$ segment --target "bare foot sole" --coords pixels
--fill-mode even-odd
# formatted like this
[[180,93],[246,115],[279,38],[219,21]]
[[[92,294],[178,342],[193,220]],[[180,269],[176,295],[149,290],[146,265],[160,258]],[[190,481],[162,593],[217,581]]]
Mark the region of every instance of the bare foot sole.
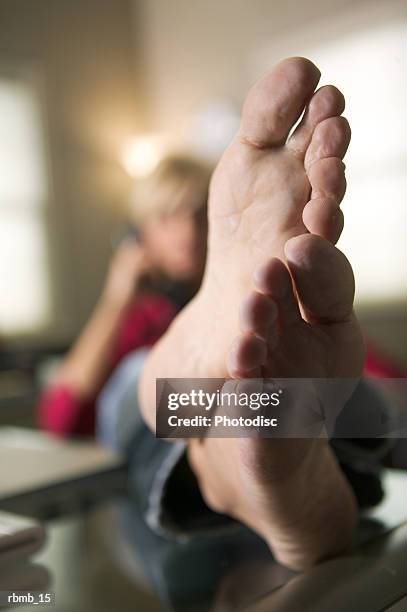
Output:
[[[343,228],[343,217],[339,207],[346,185],[342,160],[350,140],[350,127],[342,116],[344,101],[342,94],[331,85],[314,92],[321,74],[310,61],[295,57],[281,62],[251,89],[244,105],[240,130],[215,170],[210,192],[208,258],[203,285],[196,297],[177,319],[149,357],[140,388],[145,419],[155,428],[154,377],[212,378],[241,377],[359,377],[365,355],[360,332],[352,310],[354,284],[352,271],[345,257],[334,246]],[[207,439],[190,444],[190,458],[208,503],[217,510],[234,515],[260,533],[283,562],[298,567],[339,550],[349,540],[355,518],[354,499],[325,441]],[[335,534],[329,536],[321,523],[328,514],[331,522],[338,518]],[[303,118],[292,134],[292,129],[303,113]]]
[[[232,341],[240,331],[238,315],[241,303],[253,291],[253,275],[274,257],[285,260],[285,245],[291,238],[311,232],[335,243],[343,228],[343,216],[339,206],[346,187],[342,158],[349,144],[350,130],[346,119],[340,116],[344,108],[343,95],[333,86],[325,86],[313,93],[321,74],[312,63],[302,58],[292,58],[282,62],[251,89],[244,104],[240,130],[222,158],[214,174],[210,190],[208,258],[203,285],[197,296],[175,322],[176,336],[186,336],[188,359],[184,364],[185,376],[219,377],[228,375],[226,363]],[[290,132],[303,112],[303,119],[290,137]]]

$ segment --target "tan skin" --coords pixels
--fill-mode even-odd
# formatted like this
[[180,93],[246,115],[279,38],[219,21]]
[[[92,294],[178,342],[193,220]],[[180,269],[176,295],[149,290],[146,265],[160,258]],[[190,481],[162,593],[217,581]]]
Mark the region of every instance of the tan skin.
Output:
[[142,240],[127,239],[122,242],[112,257],[103,291],[88,322],[56,373],[55,382],[67,385],[83,400],[93,397],[102,383],[110,364],[111,351],[129,306],[133,303],[141,289],[141,280],[148,276],[163,274],[171,280],[190,283],[199,286],[205,261],[206,236],[202,229],[202,215],[180,212],[170,216],[152,219],[145,223],[142,234]]

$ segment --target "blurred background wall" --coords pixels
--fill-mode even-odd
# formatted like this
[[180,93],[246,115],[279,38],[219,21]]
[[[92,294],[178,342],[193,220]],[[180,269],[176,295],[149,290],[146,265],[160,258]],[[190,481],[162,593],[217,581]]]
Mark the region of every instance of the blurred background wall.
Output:
[[[141,154],[157,156],[169,148],[187,148],[216,159],[235,127],[242,99],[249,85],[277,60],[286,55],[307,54],[326,71],[323,82],[333,81],[342,87],[349,100],[347,115],[353,124],[354,140],[348,159],[349,193],[344,207],[348,222],[342,245],[354,263],[358,278],[358,309],[368,333],[407,366],[407,249],[403,235],[407,222],[405,209],[407,125],[404,110],[407,103],[407,5],[395,0],[272,0],[233,0],[194,2],[183,0],[37,0],[2,0],[0,7],[0,66],[25,68],[32,75],[41,98],[48,183],[44,214],[46,222],[44,258],[50,271],[50,298],[47,322],[28,333],[35,342],[69,341],[82,325],[98,296],[110,254],[112,233],[125,221],[126,202]],[[15,338],[22,335],[15,329],[8,334]]]
[[[105,0],[67,0],[30,2],[26,0],[5,0],[0,3],[0,69],[9,77],[11,71],[31,80],[40,99],[47,166],[47,188],[43,205],[45,222],[46,258],[50,274],[50,316],[41,335],[46,340],[53,341],[70,339],[88,315],[100,289],[111,249],[110,244],[111,233],[123,212],[123,205],[129,189],[129,178],[120,162],[120,150],[123,140],[143,126],[145,100],[137,56],[137,20],[132,20],[133,8],[129,2]],[[8,261],[1,266],[13,267],[14,249],[5,253]],[[27,286],[21,288],[25,303],[32,300]],[[21,233],[14,237],[15,242],[22,239]],[[11,329],[16,335],[19,329]]]

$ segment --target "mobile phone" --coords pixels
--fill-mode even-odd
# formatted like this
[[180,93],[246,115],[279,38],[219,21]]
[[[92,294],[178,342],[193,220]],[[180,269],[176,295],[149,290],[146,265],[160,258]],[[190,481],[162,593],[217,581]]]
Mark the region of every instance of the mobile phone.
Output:
[[128,223],[123,225],[118,229],[114,231],[111,237],[111,246],[113,251],[116,251],[123,241],[128,240],[133,240],[140,243],[141,241],[141,233],[137,227],[133,224]]

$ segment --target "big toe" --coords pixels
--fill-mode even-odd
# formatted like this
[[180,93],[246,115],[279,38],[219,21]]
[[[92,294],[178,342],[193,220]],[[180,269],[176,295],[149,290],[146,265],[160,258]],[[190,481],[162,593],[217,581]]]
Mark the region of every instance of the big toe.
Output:
[[355,285],[352,269],[345,255],[329,242],[319,236],[307,234],[289,239],[285,246],[285,252],[287,263],[295,284],[296,290],[306,318],[309,322],[328,323],[345,322],[351,315],[352,311]]
[[320,78],[320,71],[311,61],[300,57],[292,57],[279,62],[274,69],[257,82],[250,90],[243,106],[240,139],[259,148],[281,145],[285,142],[290,131],[301,115],[305,106],[311,98]]

